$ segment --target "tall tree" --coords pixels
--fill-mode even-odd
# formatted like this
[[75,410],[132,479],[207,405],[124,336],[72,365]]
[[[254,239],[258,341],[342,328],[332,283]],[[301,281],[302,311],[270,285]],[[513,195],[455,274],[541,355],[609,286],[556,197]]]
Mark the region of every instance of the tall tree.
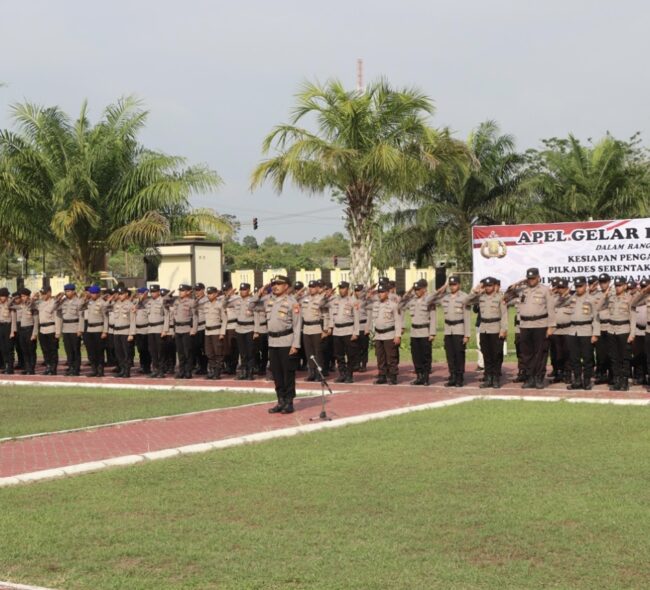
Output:
[[104,267],[107,251],[132,246],[148,247],[189,230],[206,229],[227,232],[231,228],[227,222],[211,210],[191,208],[189,199],[192,193],[211,190],[222,184],[219,176],[204,165],[187,166],[184,158],[147,149],[138,142],[137,136],[146,122],[147,113],[134,98],[125,98],[107,107],[96,126],[89,122],[86,103],[74,122],[57,107],[45,108],[27,103],[13,106],[13,115],[19,130],[0,132],[0,232],[14,248],[26,249],[46,244],[59,253],[76,278],[86,281]]
[[[345,205],[346,223],[350,240],[351,274],[354,281],[368,283],[371,275],[373,239],[379,206],[394,196],[399,198],[413,193],[424,183],[431,171],[467,163],[469,159],[463,145],[451,138],[447,129],[438,130],[429,126],[428,117],[435,112],[431,100],[415,89],[394,90],[385,80],[368,85],[364,92],[346,90],[339,81],[331,81],[322,86],[307,82],[298,94],[290,124],[279,125],[264,139],[263,152],[278,151],[276,155],[260,163],[252,174],[252,188],[269,179],[277,191],[281,193],[288,178],[300,188],[316,194],[328,191]],[[298,124],[311,119],[316,129],[312,131]]]
[[636,217],[650,214],[648,191],[650,187],[650,168],[646,150],[642,148],[638,133],[626,141],[617,139],[609,134],[593,145],[584,145],[572,135],[565,139],[554,138],[543,140],[544,150],[530,150],[527,155],[531,173],[528,186],[539,204],[539,215],[546,221],[566,221]]
[[486,225],[504,222],[515,222],[525,217],[532,209],[528,199],[521,189],[521,182],[524,177],[524,157],[516,152],[514,138],[510,135],[501,133],[498,125],[493,121],[487,121],[480,124],[470,135],[467,141],[467,147],[477,162],[477,166],[458,168],[455,174],[441,176],[434,171],[428,184],[408,199],[409,206],[383,217],[387,232],[383,240],[383,257],[394,263],[401,263],[394,259],[395,253],[421,264],[435,254],[442,254],[457,259],[459,270],[471,270],[471,229],[473,225]]

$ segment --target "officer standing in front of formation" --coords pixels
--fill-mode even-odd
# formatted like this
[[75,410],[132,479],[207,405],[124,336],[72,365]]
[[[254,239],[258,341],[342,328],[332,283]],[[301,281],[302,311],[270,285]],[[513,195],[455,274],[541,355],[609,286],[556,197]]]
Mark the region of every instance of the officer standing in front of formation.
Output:
[[587,280],[583,275],[574,279],[575,293],[561,299],[558,303],[557,312],[557,324],[558,328],[568,320],[569,326],[565,337],[569,354],[571,373],[571,382],[566,389],[575,390],[580,389],[591,390],[594,364],[594,346],[598,339],[600,332],[597,309],[591,294],[587,292]]
[[113,333],[115,353],[118,365],[118,371],[115,375],[116,378],[130,378],[131,359],[130,352],[130,343],[134,340],[136,331],[135,322],[135,312],[134,305],[130,298],[129,290],[124,286],[118,286],[115,290],[110,307],[113,314]]
[[[647,390],[650,392],[650,279],[643,279],[640,283],[639,290],[632,299],[631,304],[636,311],[637,334],[642,333],[644,337],[645,364],[645,370]],[[644,324],[643,333],[639,327]]]
[[135,347],[138,353],[140,368],[140,373],[147,375],[151,374],[151,356],[149,351],[148,340],[149,327],[148,320],[148,312],[149,290],[145,287],[141,287],[137,289],[137,296],[135,304],[135,317],[136,324]]
[[60,320],[57,313],[58,307],[58,301],[52,296],[51,287],[47,286],[40,290],[37,305],[39,332],[39,343],[43,353],[46,369],[43,375],[56,375],[58,364],[58,353],[60,330]]
[[[469,341],[471,332],[470,307],[466,302],[469,296],[460,289],[460,277],[451,275],[447,285],[443,285],[436,293],[433,303],[440,305],[444,316],[444,345],[449,373],[449,378],[444,386],[451,387],[462,387],[464,383],[464,378],[466,358],[466,346]],[[433,324],[435,327],[435,315]]]
[[179,287],[179,293],[178,297],[174,302],[170,314],[175,336],[176,350],[178,358],[178,371],[176,375],[176,379],[192,379],[193,358],[192,349],[192,337],[197,331],[198,318],[196,310],[196,301],[191,297],[192,293],[192,286],[182,283]]
[[528,379],[521,387],[543,389],[545,385],[545,377],[549,340],[556,326],[555,313],[555,301],[549,288],[542,285],[538,268],[529,268],[526,273],[526,280],[516,285],[515,290],[519,298],[521,353],[525,373]]
[[62,323],[62,330],[64,346],[66,354],[68,367],[65,373],[66,376],[79,376],[81,365],[81,338],[84,328],[84,323],[82,311],[83,305],[83,300],[76,295],[76,286],[72,283],[64,285],[64,298],[60,300],[58,310]]
[[411,381],[410,385],[429,385],[432,360],[432,343],[436,335],[436,318],[435,305],[433,304],[434,294],[427,294],[428,281],[421,279],[416,282],[410,290],[401,300],[399,304],[400,310],[408,310],[411,321],[410,343],[412,360],[416,375],[415,380]]
[[219,290],[213,286],[207,287],[207,302],[199,304],[205,321],[205,350],[208,360],[207,379],[214,380],[220,379],[223,366],[223,345],[225,337],[227,324],[227,318],[226,311],[224,306],[225,298],[219,295]]
[[341,383],[353,383],[353,368],[356,362],[357,354],[357,344],[359,329],[359,305],[349,293],[349,282],[341,281],[338,286],[339,293],[327,301],[329,312],[329,333],[333,336],[334,354],[338,365],[339,375],[334,382]]
[[475,286],[466,301],[467,305],[478,304],[481,319],[479,327],[479,339],[484,361],[484,380],[481,384],[480,388],[500,388],[501,366],[503,343],[507,336],[508,321],[507,314],[507,306],[502,294],[496,291],[496,279],[492,277],[485,277],[479,285]]
[[312,355],[316,360],[316,364],[323,369],[323,359],[321,345],[324,331],[323,322],[323,311],[327,304],[325,298],[320,292],[318,280],[312,280],[308,282],[307,292],[297,299],[301,307],[302,327],[302,339],[305,353],[308,363],[308,375],[305,381],[311,382],[320,380],[316,367],[311,359]]
[[267,411],[271,413],[289,414],[294,412],[293,401],[296,395],[295,386],[295,374],[299,360],[298,354],[301,337],[301,323],[300,306],[295,298],[288,293],[291,283],[288,277],[278,274],[271,282],[272,294],[268,295],[265,288],[260,289],[256,295],[250,298],[249,305],[251,309],[263,308],[266,314],[268,327],[269,349],[269,356],[271,371],[273,376],[277,400],[277,405]]
[[629,378],[631,351],[631,345],[634,340],[636,325],[631,303],[632,297],[626,292],[627,286],[625,277],[617,277],[614,282],[614,292],[611,291],[611,283],[604,292],[604,296],[601,304],[601,310],[606,310],[609,320],[609,334],[608,334],[613,377],[613,382],[608,388],[613,391],[629,391]]
[[147,326],[147,346],[153,371],[150,376],[153,378],[164,378],[165,374],[165,369],[163,349],[163,340],[167,335],[169,331],[169,311],[166,304],[166,300],[162,296],[161,290],[159,285],[150,285],[150,296],[145,302],[146,320]]
[[376,384],[387,384],[396,385],[399,368],[399,360],[398,351],[401,341],[401,335],[403,326],[401,313],[398,303],[389,299],[389,289],[387,285],[378,285],[378,301],[375,302],[370,315],[370,330],[374,333],[375,349],[378,367],[378,375],[374,382]]
[[17,305],[20,307],[21,320],[17,336],[23,356],[23,364],[24,374],[31,375],[35,375],[36,361],[36,342],[38,334],[38,316],[35,303],[31,298],[31,291],[25,287],[19,290],[19,296]]
[[9,300],[10,294],[8,289],[4,287],[0,289],[0,352],[4,365],[3,372],[6,374],[14,374],[13,341],[16,335],[17,329],[16,311],[12,307],[12,301]]
[[239,294],[235,300],[236,306],[236,329],[237,347],[239,351],[240,359],[240,372],[237,378],[240,380],[255,380],[255,354],[254,337],[255,325],[254,310],[249,306],[251,294],[250,283],[241,283],[239,289]]
[[101,289],[97,286],[92,285],[88,288],[86,292],[84,304],[82,307],[85,320],[84,340],[88,357],[91,367],[90,377],[104,377],[104,344],[108,335],[108,309],[109,305],[101,296]]

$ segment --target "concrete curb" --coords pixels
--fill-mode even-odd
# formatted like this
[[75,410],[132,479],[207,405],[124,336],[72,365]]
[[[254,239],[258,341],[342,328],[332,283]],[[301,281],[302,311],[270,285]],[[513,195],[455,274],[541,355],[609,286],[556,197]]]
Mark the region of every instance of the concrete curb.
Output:
[[2,581],[0,581],[0,590],[54,590],[54,589],[37,586],[27,585]]

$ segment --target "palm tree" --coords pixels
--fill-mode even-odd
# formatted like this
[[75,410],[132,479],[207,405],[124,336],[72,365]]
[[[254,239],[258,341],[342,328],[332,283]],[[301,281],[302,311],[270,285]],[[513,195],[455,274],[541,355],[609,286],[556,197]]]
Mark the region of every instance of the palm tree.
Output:
[[[351,274],[354,281],[368,283],[371,274],[374,227],[380,205],[393,197],[399,198],[410,194],[422,185],[431,171],[470,161],[463,145],[451,138],[447,129],[437,130],[428,125],[428,116],[434,112],[432,101],[419,91],[411,89],[395,90],[385,81],[374,82],[363,92],[346,90],[339,81],[331,81],[322,86],[307,82],[298,94],[290,124],[278,125],[264,140],[263,151],[266,155],[274,148],[278,153],[257,166],[252,175],[252,189],[269,179],[277,191],[281,193],[288,178],[300,188],[316,194],[328,191],[344,205],[351,249]],[[297,125],[308,118],[315,124],[316,130],[312,131]]]
[[429,183],[409,199],[410,207],[385,215],[383,219],[387,231],[383,241],[386,252],[399,252],[420,265],[437,251],[456,259],[460,270],[469,270],[471,266],[471,229],[473,225],[486,225],[504,222],[515,222],[527,215],[530,210],[530,203],[520,189],[523,173],[524,157],[516,152],[514,139],[511,135],[501,134],[498,125],[493,121],[482,122],[470,135],[467,141],[467,148],[473,155],[478,165],[470,168],[464,167],[458,169],[455,174],[447,174],[442,177],[434,172]]
[[136,139],[148,115],[133,98],[125,98],[106,108],[99,123],[90,125],[85,103],[77,120],[73,122],[57,107],[45,108],[26,103],[13,107],[13,114],[19,128],[18,132],[0,131],[0,231],[15,248],[31,248],[44,243],[59,253],[76,278],[85,281],[104,267],[107,251],[133,245],[146,248],[188,230],[205,229],[228,232],[231,226],[211,210],[190,208],[189,198],[193,192],[214,189],[222,183],[219,176],[205,166],[186,166],[185,159],[146,149]]
[[544,150],[531,150],[528,155],[531,174],[528,187],[539,202],[540,210],[546,221],[566,221],[639,217],[647,215],[650,210],[647,197],[650,177],[646,150],[641,148],[638,133],[627,141],[618,140],[608,134],[602,140],[590,146],[585,146],[571,134],[565,139],[552,138],[543,141]]

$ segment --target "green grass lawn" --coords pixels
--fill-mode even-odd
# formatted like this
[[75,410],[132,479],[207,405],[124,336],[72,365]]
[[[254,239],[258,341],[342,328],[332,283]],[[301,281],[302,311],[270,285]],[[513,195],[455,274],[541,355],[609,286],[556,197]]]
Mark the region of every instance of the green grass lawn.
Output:
[[275,395],[253,393],[216,391],[204,392],[173,390],[151,390],[80,388],[25,386],[0,386],[0,438],[96,425],[134,419],[176,414],[194,411],[241,405],[275,399]]
[[530,588],[585,589],[647,588],[650,580],[650,458],[649,408],[483,401],[318,433],[22,487],[0,489],[0,578],[70,590],[237,589],[526,589]]

